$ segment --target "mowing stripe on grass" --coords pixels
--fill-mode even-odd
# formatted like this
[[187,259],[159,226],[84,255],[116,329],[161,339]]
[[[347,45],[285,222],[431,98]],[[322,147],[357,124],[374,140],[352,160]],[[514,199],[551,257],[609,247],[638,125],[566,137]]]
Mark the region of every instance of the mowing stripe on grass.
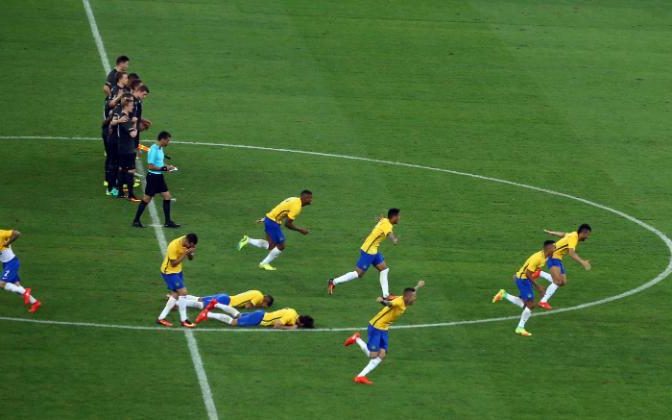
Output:
[[[213,399],[211,390],[203,364],[196,339],[191,330],[185,330],[184,332],[191,357],[197,376],[207,413],[210,420],[218,420],[218,415],[217,410]],[[90,26],[93,37],[106,75],[110,72],[111,69],[105,47],[92,10],[89,0],[82,0]],[[149,205],[149,210],[153,225],[154,232],[161,251],[162,255],[166,255],[167,245],[167,241],[164,233],[162,229],[154,201],[152,200]],[[141,160],[137,160],[136,164],[140,172],[144,174],[144,166]],[[144,176],[142,182],[143,188],[146,184]]]
[[[537,191],[569,199],[607,211],[632,222],[653,233],[661,239],[667,247],[670,254],[667,267],[652,279],[639,286],[616,295],[569,307],[557,309],[547,312],[537,312],[532,316],[545,316],[589,308],[622,299],[651,288],[669,276],[672,272],[672,239],[656,228],[626,213],[592,201],[568,194],[530,185],[502,179],[453,170],[403,162],[391,161],[356,156],[281,148],[221,143],[193,141],[174,141],[170,143],[203,146],[244,149],[299,154],[366,162],[378,164],[404,167],[458,175]],[[487,323],[520,319],[516,316],[511,316],[472,320],[447,321],[438,323],[400,325],[391,327],[397,329],[443,327]],[[156,330],[160,328],[125,325],[103,324],[94,324],[77,322],[51,321],[6,317],[0,317],[0,320],[64,325],[102,327],[106,328]],[[99,141],[100,139],[93,137],[67,136],[12,136],[0,135],[0,140],[36,140]],[[261,329],[229,329],[199,328],[195,331],[248,332],[271,332],[275,330]],[[319,328],[312,330],[295,330],[293,331],[333,332],[363,330],[363,327],[339,327],[335,328]]]

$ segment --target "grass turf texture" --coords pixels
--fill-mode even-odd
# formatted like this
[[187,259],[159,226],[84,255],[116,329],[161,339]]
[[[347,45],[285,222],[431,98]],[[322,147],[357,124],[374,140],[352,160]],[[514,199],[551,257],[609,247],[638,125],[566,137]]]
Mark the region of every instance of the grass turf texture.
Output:
[[[166,127],[176,138],[292,148],[404,161],[477,173],[569,192],[624,211],[670,233],[668,188],[670,151],[664,147],[670,103],[662,92],[669,85],[670,11],[656,2],[565,2],[553,6],[527,2],[427,2],[411,7],[400,2],[184,2],[95,2],[93,6],[110,58],[125,52],[152,90],[144,111],[155,124],[147,139]],[[500,287],[515,289],[509,277],[544,238],[541,228],[571,229],[584,220],[595,226],[595,235],[578,250],[595,264],[588,274],[569,261],[569,286],[559,291],[551,303],[560,308],[629,290],[663,271],[668,257],[664,246],[653,234],[601,210],[537,192],[439,173],[327,158],[174,144],[168,151],[181,170],[167,179],[177,199],[174,218],[202,236],[197,259],[186,266],[187,286],[196,294],[259,288],[276,296],[278,307],[291,306],[315,316],[320,327],[364,326],[378,308],[374,300],[379,288],[375,271],[326,297],[325,278],[351,269],[375,215],[392,205],[402,207],[399,247],[383,246],[395,292],[422,276],[429,283],[401,323],[427,323],[519,314],[510,304],[490,305],[489,298]],[[345,333],[196,334],[220,415],[240,417],[259,412],[262,399],[277,417],[389,416],[413,413],[416,417],[654,417],[668,413],[671,315],[664,305],[672,296],[668,281],[633,297],[587,310],[531,319],[532,340],[513,336],[515,321],[448,328],[391,331],[391,356],[371,375],[376,387],[355,387],[349,379],[366,364],[359,350],[341,348]],[[98,143],[0,139],[2,192],[1,226],[19,228],[25,235],[16,245],[25,281],[46,304],[35,319],[150,325],[162,307],[164,288],[157,271],[161,258],[153,232],[128,229],[134,207],[102,195],[102,147]],[[184,337],[176,333],[115,331],[1,322],[0,415],[11,417],[127,417],[206,416]],[[103,73],[81,3],[8,2],[0,19],[0,85],[9,101],[2,102],[3,135],[97,135]],[[259,249],[233,250],[242,232],[259,237],[262,229],[252,222],[277,201],[306,187],[315,191],[315,202],[297,221],[313,230],[307,238],[288,233],[288,251],[277,261],[278,273],[258,272]],[[18,298],[1,293],[2,316],[27,317]]]

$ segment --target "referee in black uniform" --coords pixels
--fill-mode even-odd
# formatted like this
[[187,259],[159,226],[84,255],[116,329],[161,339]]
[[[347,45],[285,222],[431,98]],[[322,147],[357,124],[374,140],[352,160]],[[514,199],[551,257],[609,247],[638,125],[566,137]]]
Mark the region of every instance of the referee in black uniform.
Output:
[[146,207],[151,201],[155,194],[161,194],[163,201],[164,218],[165,222],[164,227],[169,228],[177,228],[181,226],[171,219],[171,195],[166,184],[164,177],[164,173],[176,169],[171,165],[166,165],[164,162],[165,155],[163,149],[168,146],[171,139],[170,133],[166,131],[161,131],[158,136],[156,143],[152,145],[148,153],[147,159],[148,165],[148,173],[146,179],[146,187],[144,196],[138,207],[132,226],[142,228],[141,217]]

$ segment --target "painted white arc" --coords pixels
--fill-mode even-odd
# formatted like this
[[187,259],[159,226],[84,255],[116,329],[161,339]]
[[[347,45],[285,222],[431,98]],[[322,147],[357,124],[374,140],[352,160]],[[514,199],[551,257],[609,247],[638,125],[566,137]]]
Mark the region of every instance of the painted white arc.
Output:
[[[192,332],[187,330],[185,334],[190,355],[196,372],[207,414],[210,420],[218,420],[218,413],[213,399],[211,390],[199,351],[197,342]],[[92,9],[89,0],[82,0],[83,4],[95,43],[106,75],[110,72],[111,68],[104,44]],[[153,227],[162,255],[166,255],[167,245],[167,241],[161,226],[154,201],[149,204],[149,212],[153,223]],[[138,169],[144,176],[144,167],[140,159],[136,163]],[[142,183],[143,187],[147,184],[143,175]]]
[[[639,286],[621,293],[594,301],[546,312],[537,312],[532,316],[546,316],[584,309],[608,303],[628,297],[648,289],[661,282],[672,273],[672,240],[658,229],[630,215],[610,207],[568,194],[507,180],[464,172],[409,163],[390,161],[355,156],[280,148],[222,143],[191,141],[174,141],[170,143],[181,144],[289,153],[344,159],[447,173],[509,185],[541,192],[573,200],[607,211],[632,222],[653,233],[661,239],[667,247],[670,255],[666,268],[652,279]],[[54,321],[7,317],[0,317],[0,320],[74,326],[136,330],[156,330],[160,328],[128,325],[96,324],[80,322]],[[505,321],[519,319],[518,315],[474,320],[464,320],[425,324],[416,324],[393,326],[394,329],[445,327]],[[100,141],[100,138],[75,136],[14,136],[0,135],[0,140],[48,140],[71,141]],[[212,331],[244,333],[249,332],[277,332],[276,330],[258,329],[226,329],[198,328],[197,332],[208,332]],[[337,328],[319,328],[312,330],[294,330],[304,332],[334,332],[358,330],[364,329],[359,327],[339,327]]]

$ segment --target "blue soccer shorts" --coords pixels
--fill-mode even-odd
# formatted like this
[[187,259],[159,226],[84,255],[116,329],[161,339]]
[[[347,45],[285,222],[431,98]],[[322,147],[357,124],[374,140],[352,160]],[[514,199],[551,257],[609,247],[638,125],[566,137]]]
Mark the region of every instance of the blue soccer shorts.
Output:
[[547,261],[547,266],[549,270],[552,267],[559,267],[560,269],[561,274],[565,274],[565,268],[563,263],[562,260],[554,258],[548,258]]
[[374,254],[369,254],[362,250],[360,250],[360,257],[356,264],[357,267],[366,272],[371,265],[376,266],[384,262],[384,258],[381,252]]
[[238,320],[237,325],[240,327],[249,327],[258,326],[262,321],[265,315],[265,311],[261,310],[258,310],[253,312],[241,314]]
[[204,305],[208,305],[210,301],[214,299],[219,303],[225,305],[229,305],[231,300],[229,295],[225,294],[215,294],[217,295],[212,295],[204,297],[201,300]]
[[273,243],[278,244],[283,244],[286,239],[283,232],[282,233],[281,225],[272,220],[265,216],[264,223],[265,231]]
[[174,292],[185,287],[183,277],[183,272],[178,273],[168,274],[163,273],[161,274],[168,289],[169,290]]
[[530,279],[526,279],[516,278],[516,284],[520,292],[519,296],[522,300],[526,302],[534,300],[534,295],[533,284]]
[[14,257],[13,259],[7,262],[2,264],[2,275],[0,281],[8,283],[13,283],[20,282],[19,270],[20,268],[20,263],[18,258]]
[[378,329],[369,324],[367,331],[367,347],[370,352],[377,352],[381,350],[381,349],[387,351],[388,347],[388,331]]

